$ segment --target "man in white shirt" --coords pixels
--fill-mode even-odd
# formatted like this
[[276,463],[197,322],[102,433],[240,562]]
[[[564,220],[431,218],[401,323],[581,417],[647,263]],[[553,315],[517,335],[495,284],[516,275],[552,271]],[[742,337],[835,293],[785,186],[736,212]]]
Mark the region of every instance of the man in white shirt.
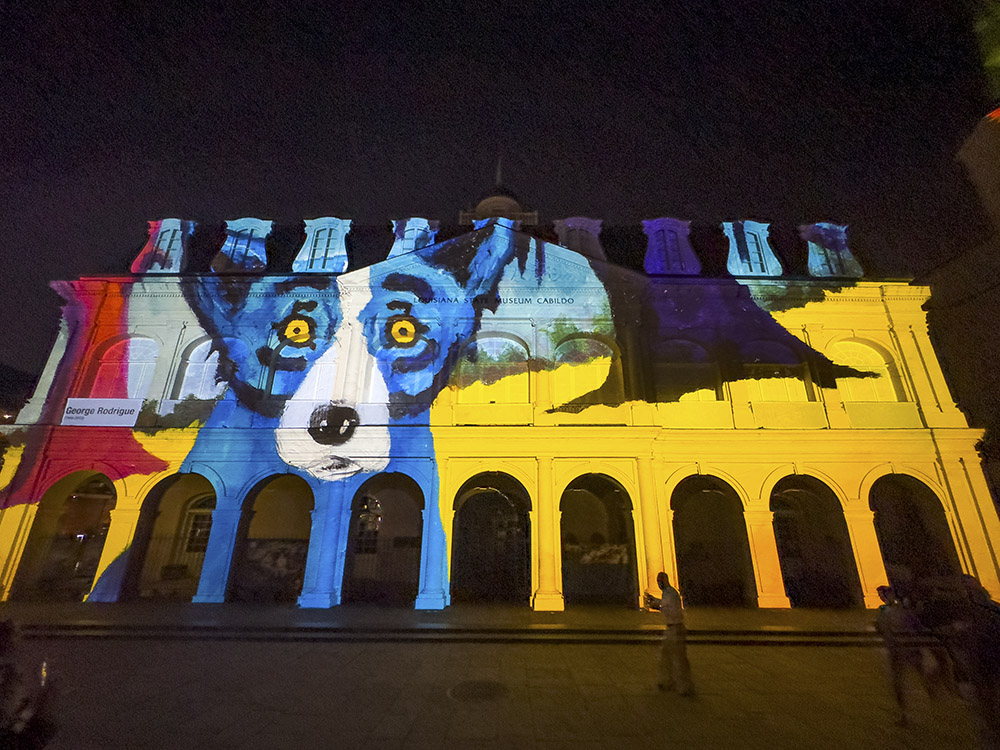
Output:
[[662,592],[660,600],[650,597],[651,604],[655,605],[658,601],[666,626],[661,648],[658,688],[663,691],[676,689],[681,696],[693,696],[693,690],[688,659],[686,653],[686,629],[684,623],[683,607],[680,594],[670,583],[665,572],[660,572],[657,577],[657,582]]

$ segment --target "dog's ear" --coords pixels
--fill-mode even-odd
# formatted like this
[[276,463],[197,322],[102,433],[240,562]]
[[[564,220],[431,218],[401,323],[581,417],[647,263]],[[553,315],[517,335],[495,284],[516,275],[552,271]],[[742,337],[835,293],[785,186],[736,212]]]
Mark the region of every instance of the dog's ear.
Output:
[[504,269],[515,255],[527,256],[533,238],[513,232],[510,228],[494,222],[490,223],[476,231],[453,240],[430,246],[418,252],[419,256],[431,265],[448,271],[466,290],[468,298],[489,306],[495,302],[497,285],[504,274]]
[[203,277],[181,285],[186,300],[207,333],[214,336],[226,331],[230,322],[245,306],[252,283],[252,279],[243,277]]

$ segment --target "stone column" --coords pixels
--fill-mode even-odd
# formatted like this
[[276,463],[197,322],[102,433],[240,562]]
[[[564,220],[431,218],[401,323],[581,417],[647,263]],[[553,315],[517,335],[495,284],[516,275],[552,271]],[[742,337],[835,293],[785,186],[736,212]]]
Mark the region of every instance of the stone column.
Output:
[[[667,507],[662,513],[663,521],[661,526],[662,536],[662,559],[664,564],[663,571],[666,572],[672,585],[679,589],[679,584],[673,523],[674,511]],[[660,597],[659,587],[654,579],[649,585],[656,585],[655,596]]]
[[865,507],[859,507],[844,512],[864,598],[864,603],[867,608],[878,608],[882,603],[876,592],[878,586],[887,585],[888,581],[874,525],[874,512]]
[[420,577],[415,609],[424,610],[441,610],[449,603],[447,587],[447,544],[440,512],[439,489],[439,481],[437,477],[432,477],[427,488],[423,516],[423,538],[421,548]]
[[642,520],[643,547],[646,565],[644,591],[658,598],[661,592],[656,582],[658,573],[665,570],[663,563],[662,544],[659,521],[659,504],[653,474],[652,461],[651,457],[639,457],[637,461],[639,492]]
[[785,592],[774,531],[773,514],[770,510],[746,510],[744,514],[757,590],[758,606],[762,608],[790,608],[790,602]]
[[556,555],[560,552],[558,541],[559,531],[555,522],[556,500],[553,495],[552,457],[539,457],[537,461],[538,471],[537,507],[538,529],[538,588],[533,597],[533,609],[544,611],[562,611],[565,605],[563,595],[556,579],[557,565]]
[[322,482],[314,491],[314,506],[302,592],[298,599],[298,606],[306,608],[328,608],[339,604],[341,599],[342,583],[337,573],[344,499],[344,482]]
[[110,510],[110,522],[92,588],[85,600],[89,602],[114,602],[118,600],[141,509],[134,498],[119,498],[114,509]]
[[242,513],[239,501],[232,498],[217,498],[217,506],[212,515],[212,524],[197,593],[192,600],[196,603],[224,603],[231,568],[238,529]]
[[[995,599],[1000,599],[1000,557],[997,546],[1000,541],[1000,519],[978,458],[974,451],[969,451],[967,456],[953,459],[955,448],[936,434],[935,439],[942,447],[941,464],[945,472],[946,484],[946,511],[953,542],[961,560],[965,560],[966,572],[973,574]],[[954,441],[961,444],[961,437]],[[966,446],[973,442],[967,439]]]
[[[0,512],[0,547],[3,556],[0,562],[0,601],[5,601],[9,598],[15,578],[22,565],[31,566],[26,545],[31,531],[40,516],[38,503],[25,503],[8,507]],[[55,513],[53,523],[57,522],[60,513]]]

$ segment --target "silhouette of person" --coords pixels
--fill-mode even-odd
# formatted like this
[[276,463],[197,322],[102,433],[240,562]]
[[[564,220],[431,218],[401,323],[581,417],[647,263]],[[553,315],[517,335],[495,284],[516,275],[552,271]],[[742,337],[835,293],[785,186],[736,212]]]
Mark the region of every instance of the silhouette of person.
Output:
[[29,690],[17,661],[17,650],[20,639],[19,628],[11,621],[0,621],[0,747],[15,750],[35,750],[45,747],[54,736],[55,730],[50,701],[51,683],[48,679],[46,664],[42,663],[41,682],[38,690]]
[[666,627],[661,646],[658,687],[661,691],[676,690],[681,696],[693,696],[693,688],[689,663],[686,652],[686,632],[682,602],[679,592],[671,585],[665,572],[660,572],[657,576],[657,581],[662,593],[661,598],[647,597],[652,606],[658,605],[665,622]]
[[919,607],[921,621],[943,641],[953,662],[962,695],[968,701],[982,747],[1000,750],[1000,606],[990,598],[988,591],[973,577],[967,574],[956,577],[940,578],[928,583]]
[[887,667],[894,694],[900,714],[896,724],[906,727],[912,720],[912,708],[907,697],[907,675],[922,675],[922,660],[921,649],[913,641],[923,628],[916,612],[904,604],[890,586],[878,586],[877,592],[883,604],[878,610],[876,618],[876,629],[882,637],[886,649]]

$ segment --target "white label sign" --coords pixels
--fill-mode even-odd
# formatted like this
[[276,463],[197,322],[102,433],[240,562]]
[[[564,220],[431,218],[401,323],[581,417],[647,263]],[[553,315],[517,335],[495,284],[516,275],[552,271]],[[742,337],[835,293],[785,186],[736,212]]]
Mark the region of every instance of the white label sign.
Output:
[[62,419],[61,424],[66,425],[89,426],[115,426],[130,427],[134,426],[143,403],[143,399],[108,399],[70,398],[67,402]]

